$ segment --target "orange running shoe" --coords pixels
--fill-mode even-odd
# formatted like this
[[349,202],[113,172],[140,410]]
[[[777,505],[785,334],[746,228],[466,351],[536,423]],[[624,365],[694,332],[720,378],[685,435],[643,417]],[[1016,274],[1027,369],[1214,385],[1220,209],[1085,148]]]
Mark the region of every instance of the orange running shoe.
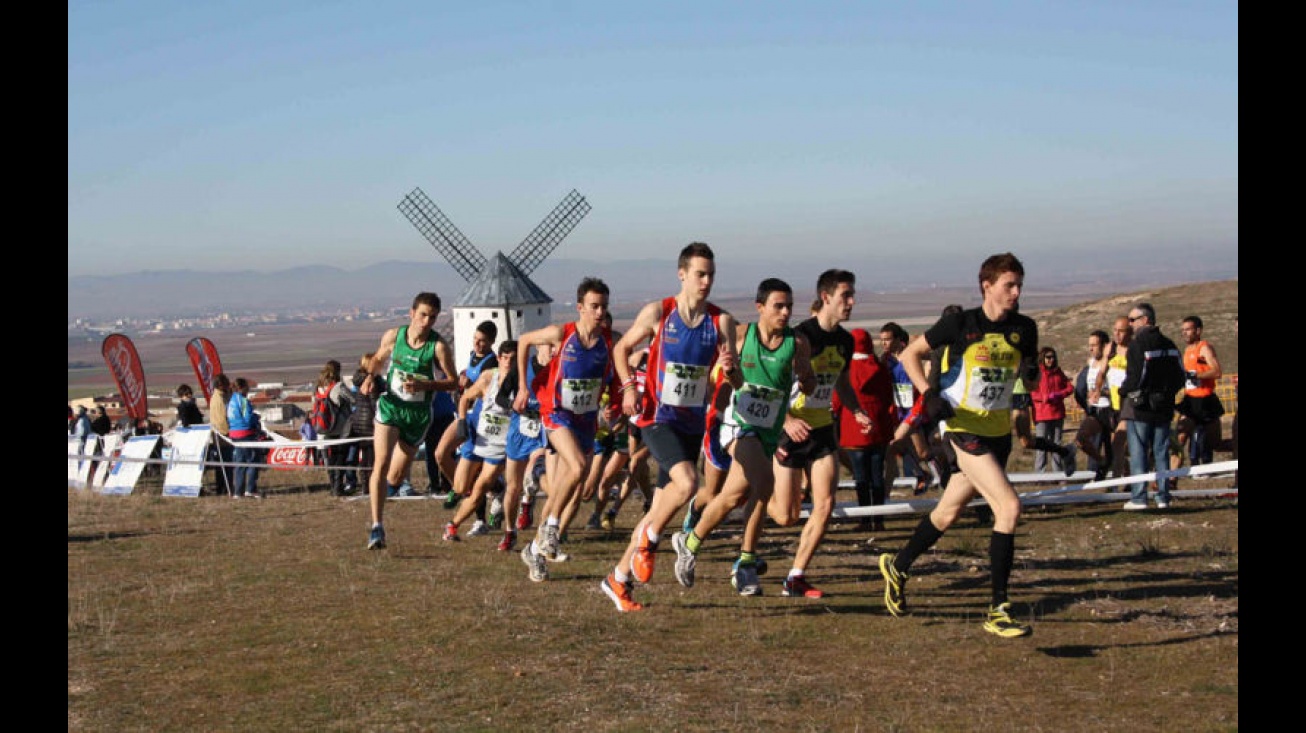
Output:
[[631,571],[633,576],[639,583],[648,583],[653,575],[654,571],[657,546],[649,541],[647,531],[647,522],[641,522],[638,528],[638,539],[636,548],[631,560]]
[[632,600],[630,584],[617,582],[610,572],[601,583],[601,589],[614,603],[619,612],[642,611],[643,605]]

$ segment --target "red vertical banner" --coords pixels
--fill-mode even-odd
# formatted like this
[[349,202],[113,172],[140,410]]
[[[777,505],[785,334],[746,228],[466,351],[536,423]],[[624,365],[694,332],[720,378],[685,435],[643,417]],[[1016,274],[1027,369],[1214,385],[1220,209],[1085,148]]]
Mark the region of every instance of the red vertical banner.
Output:
[[134,419],[139,420],[148,417],[146,387],[142,364],[138,353],[131,340],[123,334],[111,334],[102,342],[102,354],[114,378],[128,414]]
[[208,339],[204,337],[197,337],[190,340],[186,346],[186,351],[206,401],[210,400],[211,394],[213,377],[222,371],[222,365],[215,345]]

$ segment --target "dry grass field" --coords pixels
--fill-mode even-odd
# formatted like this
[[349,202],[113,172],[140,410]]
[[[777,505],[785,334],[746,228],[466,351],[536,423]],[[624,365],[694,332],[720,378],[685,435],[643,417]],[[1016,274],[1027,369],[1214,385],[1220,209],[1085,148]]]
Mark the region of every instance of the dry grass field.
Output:
[[672,577],[673,552],[664,540],[656,576],[635,592],[645,611],[620,615],[598,589],[637,520],[638,502],[627,503],[613,533],[581,529],[586,510],[569,534],[570,562],[554,565],[550,581],[531,584],[517,555],[496,552],[497,533],[448,544],[438,530],[450,514],[437,499],[394,501],[388,505],[389,550],[366,551],[367,503],[332,498],[324,487],[269,473],[263,501],[163,498],[145,483],[130,497],[68,491],[68,730],[73,731],[305,730],[866,731],[1231,731],[1239,729],[1238,510],[1236,498],[1187,499],[1166,513],[1122,513],[1118,502],[1029,508],[1018,532],[1012,595],[1017,615],[1033,622],[1034,635],[1013,641],[993,637],[980,629],[988,594],[987,529],[965,518],[918,562],[909,590],[910,617],[892,618],[884,609],[876,556],[904,543],[917,516],[888,518],[886,531],[870,534],[849,523],[835,524],[808,573],[829,595],[821,600],[781,598],[778,587],[799,530],[770,527],[759,550],[772,561],[761,598],[738,598],[726,579],[739,527],[727,524],[708,541],[694,588],[684,589]]

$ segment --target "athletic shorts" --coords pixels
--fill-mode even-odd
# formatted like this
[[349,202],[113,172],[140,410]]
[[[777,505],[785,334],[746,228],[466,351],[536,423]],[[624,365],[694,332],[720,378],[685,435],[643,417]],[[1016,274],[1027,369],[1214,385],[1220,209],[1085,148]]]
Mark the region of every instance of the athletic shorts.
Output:
[[951,431],[944,433],[944,442],[954,449],[975,456],[981,456],[987,454],[992,454],[1000,466],[1005,469],[1012,447],[1012,437],[1010,433],[1000,436],[981,436],[970,433]]
[[430,419],[429,406],[424,402],[403,402],[389,399],[389,394],[384,394],[377,402],[376,422],[397,429],[400,441],[415,448],[423,441]]
[[1028,409],[1032,404],[1032,397],[1027,393],[1022,394],[1015,394],[1011,395],[1011,410],[1017,410]]
[[703,435],[699,433],[684,433],[666,423],[655,423],[643,428],[643,439],[648,446],[651,457],[658,463],[658,475],[654,486],[660,488],[670,482],[669,469],[679,463],[687,461],[695,466],[701,453]]
[[1175,410],[1185,416],[1190,418],[1198,424],[1204,424],[1219,419],[1225,412],[1221,401],[1217,395],[1213,393],[1204,397],[1194,397],[1185,395]]
[[514,461],[526,461],[534,451],[547,446],[547,441],[544,429],[541,424],[538,435],[534,436],[527,436],[522,434],[517,430],[510,430],[507,441],[506,454],[507,458]]
[[578,445],[583,449],[590,446],[594,443],[598,428],[597,419],[597,413],[590,413],[582,415],[565,410],[555,410],[543,417],[543,425],[549,432],[563,428],[571,431]]
[[720,419],[711,421],[703,436],[702,454],[705,460],[717,469],[723,472],[727,472],[732,464],[733,460],[727,449],[730,440],[733,440],[734,436],[732,432],[725,435],[727,441],[723,444],[723,431],[726,427]]
[[778,448],[785,451],[784,457],[778,457],[779,464],[788,468],[805,468],[824,456],[837,454],[838,445],[834,424],[811,429],[808,438],[800,442],[793,441],[783,430],[779,439]]

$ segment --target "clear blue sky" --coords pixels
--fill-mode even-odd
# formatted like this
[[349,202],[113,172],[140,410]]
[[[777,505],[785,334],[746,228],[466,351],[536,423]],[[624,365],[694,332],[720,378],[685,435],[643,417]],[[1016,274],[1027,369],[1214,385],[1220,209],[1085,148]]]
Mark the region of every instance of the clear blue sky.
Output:
[[404,194],[420,186],[482,252],[509,251],[574,187],[594,208],[558,250],[558,257],[672,257],[691,239],[712,243],[719,259],[797,253],[831,258],[867,251],[979,260],[997,250],[1066,258],[1096,250],[1109,258],[1147,247],[1238,257],[1238,8],[1236,2],[496,2],[126,2],[70,0],[68,49],[69,276],[180,268],[272,270],[311,262],[351,268],[383,260],[425,261],[437,255],[395,207]]

